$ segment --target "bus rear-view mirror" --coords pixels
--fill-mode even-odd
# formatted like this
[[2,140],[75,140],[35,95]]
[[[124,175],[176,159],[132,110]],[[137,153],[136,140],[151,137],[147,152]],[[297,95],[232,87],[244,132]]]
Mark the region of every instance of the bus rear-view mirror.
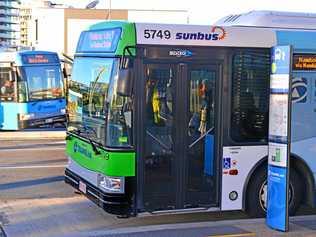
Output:
[[121,68],[119,71],[117,86],[117,93],[122,96],[131,96],[132,92],[133,81],[132,70],[129,68]]

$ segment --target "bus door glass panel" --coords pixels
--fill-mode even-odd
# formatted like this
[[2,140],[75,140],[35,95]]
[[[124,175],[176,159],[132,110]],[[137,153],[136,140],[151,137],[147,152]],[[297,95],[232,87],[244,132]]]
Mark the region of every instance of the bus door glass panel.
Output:
[[174,146],[174,137],[173,104],[174,100],[173,85],[174,72],[171,66],[159,64],[150,64],[145,66],[146,89],[145,108],[146,112],[145,117],[145,149],[144,164],[145,168],[144,173],[145,184],[144,191],[144,205],[147,210],[152,210],[171,209],[175,208],[175,184],[176,180],[174,172],[175,161]]
[[15,99],[15,82],[13,77],[12,76],[12,72],[10,68],[0,68],[0,100],[3,101],[14,101]]
[[188,130],[188,138],[187,142],[188,146],[187,161],[187,181],[186,188],[185,207],[198,207],[209,206],[216,202],[216,179],[214,151],[214,135],[215,103],[215,89],[216,73],[215,69],[204,67],[197,68],[189,68],[189,82],[188,115],[189,113]]

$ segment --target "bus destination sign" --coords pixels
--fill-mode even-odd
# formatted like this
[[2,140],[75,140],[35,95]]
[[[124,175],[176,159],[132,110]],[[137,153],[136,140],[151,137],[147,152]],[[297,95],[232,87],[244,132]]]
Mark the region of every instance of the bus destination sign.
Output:
[[120,37],[121,33],[121,29],[119,28],[116,28],[112,29],[100,30],[88,31],[82,32],[81,36],[80,37],[78,45],[77,52],[113,52],[116,50]]
[[293,57],[293,70],[297,70],[312,71],[316,71],[316,54],[294,54]]
[[55,63],[59,63],[59,61],[57,55],[51,54],[30,54],[28,55],[24,55],[22,56],[22,60],[24,64],[46,64]]

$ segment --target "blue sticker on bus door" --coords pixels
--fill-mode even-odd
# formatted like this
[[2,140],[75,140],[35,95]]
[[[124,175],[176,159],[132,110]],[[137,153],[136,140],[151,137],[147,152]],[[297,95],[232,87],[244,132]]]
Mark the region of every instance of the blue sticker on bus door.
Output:
[[205,141],[204,150],[205,148],[204,157],[204,172],[206,175],[213,176],[214,172],[214,135],[208,134],[205,137]]

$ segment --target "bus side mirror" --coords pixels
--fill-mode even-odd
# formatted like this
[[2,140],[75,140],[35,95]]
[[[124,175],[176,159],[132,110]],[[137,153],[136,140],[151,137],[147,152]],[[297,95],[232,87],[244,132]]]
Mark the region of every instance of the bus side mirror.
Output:
[[118,76],[117,89],[117,93],[122,96],[126,96],[128,97],[132,95],[133,80],[132,69],[130,68],[121,68],[119,71]]

